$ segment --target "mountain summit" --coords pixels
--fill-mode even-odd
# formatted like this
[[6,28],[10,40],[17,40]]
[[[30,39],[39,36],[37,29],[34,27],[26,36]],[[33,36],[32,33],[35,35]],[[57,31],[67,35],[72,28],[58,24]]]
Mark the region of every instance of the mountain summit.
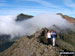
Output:
[[28,19],[34,17],[30,15],[27,15],[22,13],[18,15],[16,21],[20,21]]

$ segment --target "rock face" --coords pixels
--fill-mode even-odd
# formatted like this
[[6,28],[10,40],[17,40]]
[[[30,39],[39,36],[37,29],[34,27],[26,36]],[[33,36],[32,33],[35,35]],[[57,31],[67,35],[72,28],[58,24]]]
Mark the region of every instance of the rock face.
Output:
[[[37,32],[33,35],[32,36],[25,36],[25,37],[23,37],[22,39],[18,40],[12,46],[3,52],[3,53],[2,52],[0,56],[58,56],[59,55],[59,48],[58,47],[52,47],[52,45],[47,45],[43,43],[42,41],[40,41],[42,39],[43,36],[46,36],[44,34],[45,33],[44,31],[46,31],[46,30],[41,30],[42,31]],[[43,32],[44,32],[44,33]],[[41,38],[40,37],[41,37]]]
[[61,16],[69,22],[75,24],[75,18],[70,17],[66,15],[60,14],[62,13],[58,13],[56,14]]
[[30,15],[26,15],[22,13],[18,15],[16,21],[20,21],[28,19],[34,17]]
[[21,40],[17,42],[12,46],[8,49],[9,50],[5,52],[2,56],[58,56],[58,52],[59,54],[58,49],[58,48],[50,46],[44,45],[43,44],[38,42],[37,39],[33,38],[30,40],[29,39],[25,37],[26,38],[24,38]]
[[[15,41],[15,43],[9,48],[2,53],[1,52],[0,56],[59,56],[59,54],[60,56],[59,51],[63,50],[70,51],[75,51],[75,46],[71,44],[74,44],[75,43],[73,40],[73,42],[71,41],[75,38],[73,37],[72,36],[74,36],[75,36],[75,35],[71,34],[73,35],[68,38],[70,39],[67,39],[66,41],[67,35],[66,34],[60,33],[61,34],[57,33],[58,35],[56,39],[56,47],[54,47],[50,44],[51,45],[46,44],[48,43],[46,38],[46,34],[48,30],[47,28],[43,28],[42,30],[38,31],[33,35],[29,36],[24,36],[22,39]],[[71,37],[73,38],[71,39],[70,37]],[[71,35],[70,32],[69,34]]]

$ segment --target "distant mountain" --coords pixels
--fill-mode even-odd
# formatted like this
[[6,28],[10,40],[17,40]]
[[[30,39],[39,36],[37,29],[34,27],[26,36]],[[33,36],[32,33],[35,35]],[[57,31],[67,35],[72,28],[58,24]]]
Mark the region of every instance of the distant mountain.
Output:
[[58,13],[56,14],[61,16],[69,22],[75,24],[75,18],[65,15],[62,14],[62,13]]
[[20,21],[32,18],[34,16],[30,15],[27,15],[22,13],[18,15],[16,21]]

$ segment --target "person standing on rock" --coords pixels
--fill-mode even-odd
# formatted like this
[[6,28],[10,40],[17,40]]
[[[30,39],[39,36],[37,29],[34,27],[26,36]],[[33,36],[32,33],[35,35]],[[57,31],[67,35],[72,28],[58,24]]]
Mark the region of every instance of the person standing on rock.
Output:
[[53,41],[53,46],[55,46],[56,35],[56,31],[52,31],[52,41],[53,39],[52,43]]
[[51,31],[48,31],[47,33],[47,37],[46,37],[48,41],[48,44],[52,44],[51,37],[52,34]]

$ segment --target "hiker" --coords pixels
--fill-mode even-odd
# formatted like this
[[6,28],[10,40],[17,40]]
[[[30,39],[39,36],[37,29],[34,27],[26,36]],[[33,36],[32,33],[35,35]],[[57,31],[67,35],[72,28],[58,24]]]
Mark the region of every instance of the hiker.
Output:
[[56,35],[56,31],[52,31],[52,45],[55,46]]
[[46,37],[48,41],[48,44],[52,44],[51,39],[51,33],[52,35],[51,31],[48,31],[47,33],[47,37]]

